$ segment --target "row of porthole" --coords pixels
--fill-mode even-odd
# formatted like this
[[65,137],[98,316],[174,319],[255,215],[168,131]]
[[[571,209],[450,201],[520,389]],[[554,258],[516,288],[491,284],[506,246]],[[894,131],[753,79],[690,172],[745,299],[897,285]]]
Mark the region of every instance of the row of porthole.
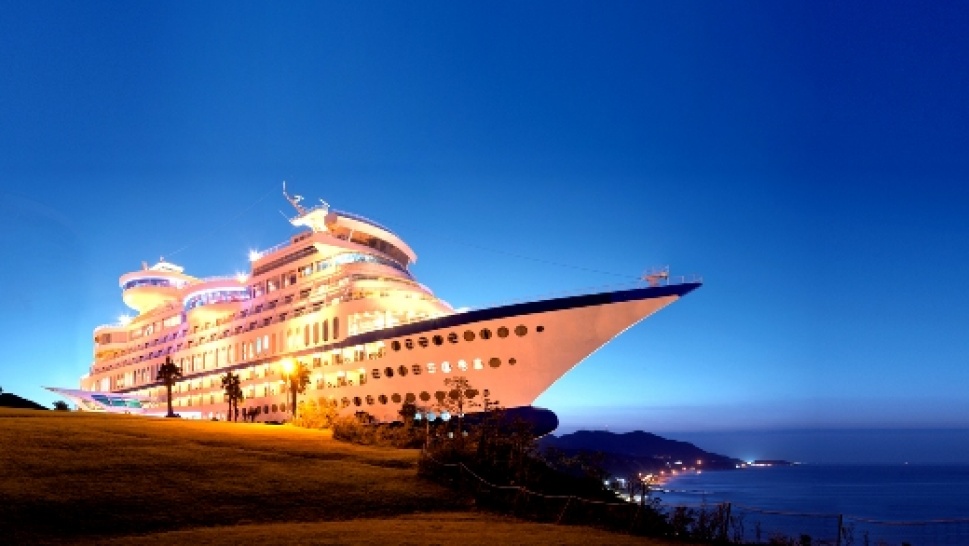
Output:
[[[447,361],[440,363],[440,371],[443,373],[450,373],[455,370],[462,372],[468,371],[469,367],[465,360],[459,360],[454,367]],[[388,366],[383,371],[383,376],[389,378],[393,377],[395,373],[403,377],[409,373],[406,365],[400,365],[396,370],[392,367]],[[502,362],[500,358],[493,357],[488,361],[488,365],[493,368],[501,367]],[[414,375],[421,375],[423,367],[419,364],[413,364],[410,369]],[[472,364],[472,368],[476,370],[484,369],[481,359],[475,359]],[[427,363],[427,373],[435,373],[437,368],[436,363]],[[378,368],[373,368],[371,374],[374,379],[379,379],[381,376],[381,372]],[[516,358],[511,358],[507,361],[509,365],[515,365],[517,362]]]
[[[435,335],[431,337],[423,336],[418,337],[416,344],[422,348],[426,348],[432,343],[437,346],[443,345],[445,338],[441,335]],[[410,350],[414,348],[415,344],[411,338],[406,338],[402,344],[400,340],[394,340],[391,344],[391,348],[395,351],[400,351],[403,346]],[[493,337],[492,331],[488,328],[482,328],[477,334],[482,339],[487,340]],[[494,333],[500,338],[505,338],[510,335],[510,331],[507,327],[501,326]],[[517,336],[522,337],[528,333],[528,328],[524,325],[519,325],[514,328],[514,332]],[[464,340],[468,342],[474,341],[476,337],[476,332],[467,329],[463,334]],[[449,343],[456,344],[459,340],[457,332],[450,332],[446,338]],[[544,331],[544,326],[536,326],[536,331],[540,333]]]
[[[456,389],[449,391],[435,391],[433,395],[427,391],[422,391],[418,394],[410,393],[403,394],[395,393],[389,396],[382,394],[375,397],[371,395],[363,397],[357,396],[352,398],[344,397],[340,400],[332,399],[328,400],[321,398],[318,403],[323,407],[346,408],[352,405],[359,407],[365,405],[373,405],[378,404],[385,405],[389,403],[397,404],[404,403],[414,404],[419,400],[423,402],[429,402],[433,396],[440,404],[447,398],[457,400],[462,394]],[[475,389],[467,389],[464,393],[465,398],[474,399],[481,393]],[[489,397],[489,392],[486,388],[483,393],[484,397]]]

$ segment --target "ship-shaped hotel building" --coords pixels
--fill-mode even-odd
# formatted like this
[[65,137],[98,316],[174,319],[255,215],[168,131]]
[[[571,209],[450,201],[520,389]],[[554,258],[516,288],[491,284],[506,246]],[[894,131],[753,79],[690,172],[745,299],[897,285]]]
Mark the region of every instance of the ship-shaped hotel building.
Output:
[[168,357],[183,371],[172,391],[173,410],[185,417],[224,418],[227,407],[221,378],[229,371],[240,376],[244,400],[239,405],[256,415],[256,421],[281,421],[291,413],[283,364],[304,364],[310,372],[310,383],[299,398],[301,404],[310,400],[349,413],[364,411],[381,420],[396,420],[405,401],[431,410],[448,394],[444,379],[464,375],[477,392],[470,393],[509,408],[531,405],[542,392],[595,350],[631,326],[701,285],[698,279],[675,281],[666,275],[655,275],[639,287],[457,312],[413,277],[409,270],[417,255],[392,230],[361,216],[329,208],[325,203],[307,210],[298,196],[286,196],[298,211],[291,223],[301,230],[284,243],[250,255],[251,272],[243,276],[198,279],[185,273],[182,267],[163,261],[120,276],[123,301],[139,313],[129,321],[94,329],[94,360],[78,389],[51,388],[84,410],[163,414],[168,394],[157,373]]

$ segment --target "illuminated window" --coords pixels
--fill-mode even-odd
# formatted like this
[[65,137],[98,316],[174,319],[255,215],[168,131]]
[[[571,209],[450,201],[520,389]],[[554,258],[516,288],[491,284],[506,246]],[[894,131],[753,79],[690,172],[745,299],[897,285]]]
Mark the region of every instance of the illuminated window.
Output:
[[482,361],[480,358],[476,358],[473,362],[473,367],[475,370],[479,370],[483,369],[483,366]]
[[444,373],[450,373],[452,369],[450,363],[446,361],[441,363],[441,371]]
[[427,369],[428,373],[435,373],[436,371],[436,367],[434,363],[428,363],[427,365]]
[[463,372],[467,371],[468,367],[466,361],[464,360],[459,360],[457,364],[459,371]]

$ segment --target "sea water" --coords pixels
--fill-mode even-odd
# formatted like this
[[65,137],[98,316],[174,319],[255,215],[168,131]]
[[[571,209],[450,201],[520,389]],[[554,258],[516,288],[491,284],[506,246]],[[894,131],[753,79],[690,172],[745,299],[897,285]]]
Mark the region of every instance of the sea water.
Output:
[[682,473],[666,481],[655,494],[665,508],[681,505],[696,509],[729,502],[733,524],[731,534],[752,542],[766,542],[773,536],[781,535],[797,539],[802,535],[810,535],[815,543],[836,544],[841,529],[841,544],[969,544],[969,465],[796,465],[792,466],[752,467],[735,470]]

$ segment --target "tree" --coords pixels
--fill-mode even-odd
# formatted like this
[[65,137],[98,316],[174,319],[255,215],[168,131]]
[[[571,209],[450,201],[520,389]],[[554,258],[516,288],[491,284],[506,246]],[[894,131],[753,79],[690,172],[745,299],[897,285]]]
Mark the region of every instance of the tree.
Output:
[[174,363],[170,356],[167,356],[165,362],[160,366],[157,374],[156,381],[161,381],[165,385],[167,393],[167,402],[168,412],[166,417],[175,417],[172,405],[172,389],[177,380],[183,377],[181,368]]
[[469,380],[464,376],[453,376],[455,377],[445,379],[444,383],[447,388],[444,398],[439,399],[438,408],[442,412],[446,411],[451,416],[457,418],[457,431],[458,445],[463,444],[463,418],[466,410],[482,405],[473,399],[478,395],[478,391],[472,387]]
[[228,404],[227,420],[233,420],[233,407],[238,413],[238,402],[244,399],[244,394],[241,385],[241,380],[238,374],[227,371],[222,378],[222,384]]
[[69,411],[70,408],[66,402],[62,400],[59,400],[52,403],[55,410],[60,411]]
[[293,360],[287,359],[283,361],[283,371],[288,386],[291,393],[291,406],[293,418],[297,418],[297,394],[303,394],[310,383],[310,372],[307,365],[297,361],[294,366]]

